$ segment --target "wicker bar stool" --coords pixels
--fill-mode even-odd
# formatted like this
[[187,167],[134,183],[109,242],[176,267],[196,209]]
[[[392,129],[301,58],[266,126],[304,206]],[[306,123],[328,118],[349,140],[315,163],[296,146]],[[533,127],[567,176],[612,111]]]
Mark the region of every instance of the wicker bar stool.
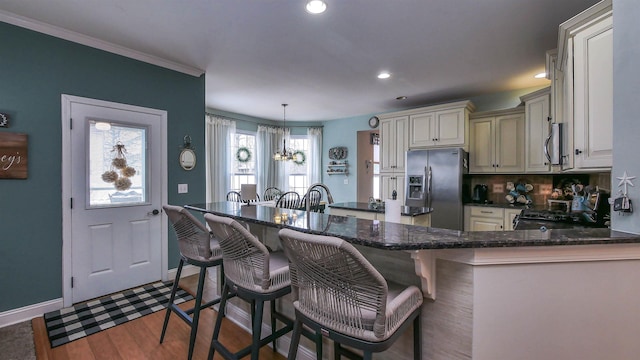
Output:
[[320,333],[334,341],[334,351],[336,360],[344,355],[352,359],[361,358],[358,354],[341,346],[343,345],[362,350],[364,359],[371,359],[372,353],[386,350],[413,322],[414,359],[421,359],[421,340],[420,311],[423,298],[422,292],[415,286],[406,287],[386,281],[374,267],[350,244],[338,238],[303,233],[288,229],[281,229],[279,235],[285,252],[289,258],[296,318],[288,359],[292,360],[296,358],[300,335],[303,324]]
[[[293,329],[292,321],[276,311],[275,300],[291,292],[288,258],[281,252],[271,252],[252,234],[238,222],[230,218],[217,216],[212,214],[205,214],[205,219],[215,237],[219,240],[225,271],[225,280],[222,292],[222,298],[213,334],[208,358],[212,359],[216,350],[226,359],[239,359],[251,353],[251,359],[258,360],[259,348],[273,341],[273,350],[276,351],[275,340]],[[252,344],[236,353],[232,353],[218,341],[227,300],[232,292],[238,297],[252,304]],[[265,300],[271,302],[271,320],[272,334],[261,339],[261,327]],[[280,321],[286,325],[280,329],[276,329],[276,320]]]
[[[219,265],[223,275],[222,262],[222,252],[217,242],[203,224],[184,208],[178,206],[166,205],[163,208],[169,219],[175,231],[181,256],[168,304],[160,339],[160,343],[163,343],[171,312],[175,313],[180,318],[191,326],[188,355],[188,359],[192,358],[199,321],[200,310],[214,305],[220,302],[220,297],[202,305],[202,298],[207,268]],[[173,303],[177,289],[182,269],[185,262],[200,268],[199,277],[194,307],[185,311]]]

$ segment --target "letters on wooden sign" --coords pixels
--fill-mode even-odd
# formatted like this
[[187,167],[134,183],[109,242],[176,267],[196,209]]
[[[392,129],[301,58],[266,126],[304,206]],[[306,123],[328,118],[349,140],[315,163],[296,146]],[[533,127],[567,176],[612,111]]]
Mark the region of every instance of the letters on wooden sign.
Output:
[[4,133],[0,132],[0,179],[27,179],[28,151],[27,153],[28,147],[27,134],[11,133]]

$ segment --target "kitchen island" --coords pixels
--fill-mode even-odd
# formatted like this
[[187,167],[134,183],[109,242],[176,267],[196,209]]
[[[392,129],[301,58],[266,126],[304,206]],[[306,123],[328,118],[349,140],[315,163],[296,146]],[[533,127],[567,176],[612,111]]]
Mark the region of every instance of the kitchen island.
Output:
[[[372,204],[360,202],[346,202],[344,203],[335,203],[328,206],[331,215],[355,217],[364,219],[386,221],[384,203],[376,203]],[[430,216],[432,209],[424,207],[418,207],[400,206],[400,223],[411,225],[430,226]]]
[[[640,251],[640,236],[603,229],[494,232],[464,232],[315,213],[227,203],[214,203],[189,206],[192,210],[213,213],[276,229],[286,227],[303,232],[335,236],[353,243],[387,277],[398,282],[421,285],[425,298],[422,315],[423,359],[631,359],[640,354],[640,344],[634,336],[640,332]],[[410,358],[411,352],[401,342],[376,358]],[[281,213],[287,213],[286,221],[282,221]]]

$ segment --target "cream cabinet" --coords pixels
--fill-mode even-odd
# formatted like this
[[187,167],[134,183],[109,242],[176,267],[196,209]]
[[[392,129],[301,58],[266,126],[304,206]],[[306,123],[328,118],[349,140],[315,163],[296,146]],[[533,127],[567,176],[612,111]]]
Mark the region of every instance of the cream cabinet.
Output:
[[404,173],[405,169],[404,165],[405,159],[405,154],[408,149],[408,130],[409,116],[396,116],[398,117],[382,118],[380,122],[380,172],[393,172]]
[[405,180],[406,178],[404,173],[380,173],[381,198],[383,201],[392,198],[393,189],[397,191],[397,199],[401,200],[404,205],[405,197],[405,187],[406,183]]
[[561,24],[559,28],[559,40],[556,66],[562,75],[562,121],[566,123],[569,134],[566,138],[568,151],[565,155],[563,169],[581,171],[592,169],[600,170],[612,168],[613,128],[613,34],[612,1],[606,0],[600,2],[573,18]]
[[550,172],[552,168],[545,152],[546,141],[550,133],[550,123],[551,119],[550,108],[550,88],[544,88],[533,93],[525,95],[520,98],[525,104],[525,167],[524,171],[527,173],[546,173]]
[[505,209],[496,207],[474,206],[465,206],[464,209],[465,217],[465,221],[464,225],[465,231],[513,231],[513,220],[516,215],[520,214],[521,209],[516,208],[510,209],[512,208]]
[[525,146],[524,141],[524,107],[519,107],[514,109],[473,114],[470,122],[469,173],[520,173],[524,171],[525,158],[524,153]]
[[409,148],[431,147],[446,146],[457,146],[464,147],[466,139],[466,126],[468,118],[465,108],[458,107],[453,109],[428,112],[409,116]]

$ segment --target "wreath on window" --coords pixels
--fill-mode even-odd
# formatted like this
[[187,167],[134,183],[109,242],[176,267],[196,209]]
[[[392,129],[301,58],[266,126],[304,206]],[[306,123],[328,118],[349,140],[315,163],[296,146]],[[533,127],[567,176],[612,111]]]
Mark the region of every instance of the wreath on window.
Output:
[[293,162],[297,165],[304,165],[306,161],[306,155],[301,151],[297,151],[293,153]]
[[239,147],[236,153],[236,160],[241,163],[246,163],[250,161],[252,157],[251,151],[246,147]]

